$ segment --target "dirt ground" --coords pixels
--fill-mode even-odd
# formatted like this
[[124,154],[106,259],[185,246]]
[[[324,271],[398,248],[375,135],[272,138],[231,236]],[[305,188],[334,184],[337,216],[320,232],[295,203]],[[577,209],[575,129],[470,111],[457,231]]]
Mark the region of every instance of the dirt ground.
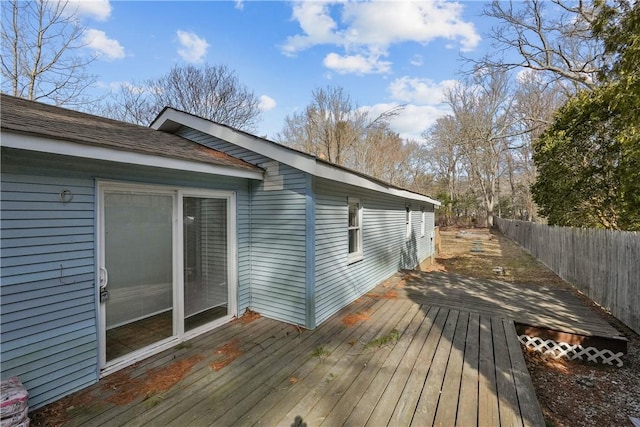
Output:
[[[552,358],[532,351],[525,351],[525,358],[548,426],[634,426],[631,418],[640,419],[640,336],[627,327],[583,295],[574,291],[594,310],[594,314],[603,318],[629,339],[627,354],[622,368]],[[514,283],[527,283],[550,287],[573,288],[513,242],[497,231],[485,229],[462,229],[451,228],[441,230],[441,250],[433,269],[449,271],[474,277],[505,280]],[[481,253],[473,247],[479,239],[483,241]],[[502,267],[502,272],[494,272],[494,267]]]

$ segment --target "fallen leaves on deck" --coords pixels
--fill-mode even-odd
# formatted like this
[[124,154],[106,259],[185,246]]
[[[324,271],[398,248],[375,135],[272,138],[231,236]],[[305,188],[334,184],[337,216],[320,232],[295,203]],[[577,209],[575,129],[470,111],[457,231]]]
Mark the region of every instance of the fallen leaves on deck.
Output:
[[86,392],[77,392],[63,398],[45,406],[30,414],[31,426],[41,426],[45,427],[62,426],[72,419],[76,414],[94,410],[98,411],[105,405],[100,402],[96,404],[96,398],[95,393]]
[[106,400],[117,405],[125,405],[130,403],[141,397],[148,397],[168,390],[181,380],[191,369],[194,365],[203,360],[203,356],[199,355],[195,355],[186,359],[178,360],[167,366],[161,366],[147,371],[145,374],[135,378],[131,378],[126,375],[119,375],[117,373],[107,379],[103,387],[117,391],[106,398]]
[[371,298],[378,299],[396,299],[398,298],[397,291],[393,290],[390,290],[383,294],[374,293],[370,293],[366,294]]
[[367,311],[348,314],[342,320],[344,324],[348,327],[352,327],[359,323],[359,322],[369,320],[370,318],[368,310]]
[[211,368],[216,372],[227,366],[231,363],[237,358],[243,354],[242,350],[240,348],[240,340],[237,338],[218,348],[213,352],[216,354],[221,354],[224,356],[222,358],[210,364]]
[[240,320],[242,324],[248,324],[261,317],[262,316],[258,313],[250,309],[246,309],[246,310],[243,314],[239,319]]

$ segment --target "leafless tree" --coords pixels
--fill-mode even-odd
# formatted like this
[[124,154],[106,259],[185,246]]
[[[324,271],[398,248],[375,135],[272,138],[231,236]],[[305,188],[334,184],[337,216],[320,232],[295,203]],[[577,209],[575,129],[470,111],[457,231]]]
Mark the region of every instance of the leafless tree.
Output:
[[443,200],[442,215],[444,223],[448,224],[452,219],[454,208],[459,198],[458,187],[458,182],[463,169],[462,151],[460,147],[461,139],[461,132],[454,116],[447,115],[437,119],[434,125],[422,134],[425,141],[424,148],[428,153],[428,167],[435,175],[436,180],[440,185],[440,193]]
[[96,77],[87,73],[87,67],[96,57],[83,55],[78,51],[86,45],[83,41],[84,28],[79,24],[73,4],[65,1],[32,0],[28,1],[8,0],[2,2],[2,27],[1,31],[2,43],[2,91],[18,97],[49,102],[59,105],[76,106],[86,105],[91,102],[84,91],[96,81]]
[[426,167],[421,145],[413,141],[404,141],[399,134],[393,131],[387,122],[382,122],[368,129],[363,141],[355,147],[350,158],[354,159],[353,168],[364,173],[400,187],[411,189],[420,192],[428,191],[423,187]]
[[475,70],[496,68],[504,70],[527,69],[544,73],[554,80],[558,80],[564,83],[563,88],[569,92],[574,92],[578,89],[594,89],[597,84],[597,75],[603,66],[605,60],[602,42],[592,35],[591,27],[598,10],[593,2],[581,0],[527,0],[520,2],[494,0],[485,10],[485,15],[495,18],[499,21],[490,34],[495,51],[479,60],[471,60],[475,65]]
[[341,86],[315,89],[312,94],[312,102],[304,111],[285,118],[285,124],[282,131],[276,138],[279,142],[309,153],[331,162],[356,169],[361,169],[363,154],[361,150],[366,148],[366,137],[368,133],[386,122],[400,111],[401,107],[389,110],[372,119],[367,111],[358,108]]
[[559,82],[547,82],[537,73],[524,73],[519,75],[513,96],[514,100],[513,110],[515,118],[514,125],[518,131],[516,137],[512,139],[506,163],[511,202],[511,207],[519,212],[518,218],[531,221],[535,218],[537,210],[531,192],[531,187],[535,181],[537,173],[533,160],[533,143],[552,122],[554,112],[563,104],[566,99],[563,91],[558,89]]
[[473,82],[461,83],[448,92],[447,101],[452,111],[452,116],[458,129],[459,149],[468,169],[467,176],[473,181],[481,196],[486,213],[487,226],[493,226],[494,209],[498,199],[497,188],[498,180],[502,172],[504,156],[508,152],[511,140],[518,132],[514,129],[513,100],[510,91],[510,81],[506,72],[494,71],[478,77]]
[[150,124],[160,111],[167,106],[245,131],[254,131],[260,118],[259,100],[253,92],[240,83],[235,73],[225,65],[206,65],[202,66],[187,65],[183,66],[175,66],[167,73],[159,77],[146,80],[142,83],[131,82],[121,85],[119,91],[113,96],[113,100],[104,107],[103,113],[111,118],[144,125]]

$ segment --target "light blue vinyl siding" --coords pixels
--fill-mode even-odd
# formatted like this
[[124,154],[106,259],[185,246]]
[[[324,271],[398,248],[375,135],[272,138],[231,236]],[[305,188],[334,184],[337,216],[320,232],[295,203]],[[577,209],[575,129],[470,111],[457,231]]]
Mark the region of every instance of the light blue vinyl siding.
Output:
[[[282,183],[280,189],[271,185],[268,177],[262,182],[253,182],[250,200],[250,234],[251,308],[264,316],[291,323],[314,327],[313,318],[309,318],[311,299],[307,298],[310,291],[307,285],[307,234],[308,222],[313,220],[306,215],[309,186],[311,181],[306,173],[281,163],[277,164],[278,176],[274,181]],[[258,154],[192,129],[182,127],[176,134],[266,169],[272,160]]]
[[[316,323],[320,324],[341,308],[364,294],[377,284],[391,276],[400,269],[413,268],[432,253],[428,243],[429,229],[428,221],[425,238],[420,239],[420,208],[429,204],[405,199],[317,178],[315,185],[316,238],[315,247],[316,264],[315,281]],[[363,260],[348,264],[348,197],[354,197],[360,200],[363,209],[362,220]],[[410,238],[406,239],[405,209],[406,205],[412,205],[412,232]]]
[[[238,258],[238,309],[240,313],[250,305],[249,214],[250,180],[242,179],[86,160],[79,161],[60,156],[39,154],[3,148],[2,155],[0,238],[1,277],[0,292],[1,303],[0,326],[2,378],[18,375],[30,392],[29,406],[35,409],[95,382],[99,379],[97,311],[95,240],[96,232],[96,180],[100,180],[231,191],[236,193],[237,244]],[[72,202],[64,204],[59,201],[59,191],[69,188],[74,196]]]
[[[3,173],[1,187],[1,276],[0,297],[3,305],[0,315],[2,348],[1,352],[2,378],[18,374],[29,391],[31,406],[38,406],[95,382],[97,378],[97,331],[94,278],[94,248],[95,192],[94,181],[89,178],[69,178]],[[75,195],[70,203],[61,203],[58,192],[67,188]]]

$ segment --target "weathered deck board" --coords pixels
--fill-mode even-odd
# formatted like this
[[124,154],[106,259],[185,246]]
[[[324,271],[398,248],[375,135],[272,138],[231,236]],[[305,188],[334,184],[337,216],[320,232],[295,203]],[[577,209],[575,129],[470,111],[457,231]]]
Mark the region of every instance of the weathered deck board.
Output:
[[[620,335],[617,330],[595,314],[595,312],[569,290],[546,288],[534,285],[508,283],[498,280],[477,279],[444,272],[425,272],[411,271],[403,276],[397,275],[395,279],[396,284],[403,281],[403,286],[395,289],[400,297],[406,297],[420,304],[431,305],[513,320],[519,323],[587,336],[616,337]],[[389,289],[377,289],[383,293]]]
[[477,426],[478,404],[479,354],[480,320],[480,316],[476,313],[469,314],[469,320],[466,337],[464,358],[458,403],[458,413],[456,419],[456,426]]
[[[508,351],[495,351],[494,355],[496,382],[500,420],[501,424],[511,426],[521,424],[517,398],[517,392],[514,381],[510,358]],[[492,324],[493,342],[494,348],[507,349],[507,338],[502,321],[493,317],[491,320]]]
[[[481,314],[419,304],[409,298],[383,298],[366,296],[346,308],[313,331],[298,331],[293,326],[263,318],[245,325],[238,321],[192,340],[190,348],[168,351],[117,374],[143,377],[148,369],[167,367],[177,360],[198,356],[203,357],[181,381],[160,396],[139,397],[132,403],[121,406],[101,403],[102,397],[121,390],[103,390],[99,384],[86,391],[94,393],[96,410],[80,411],[70,425],[103,426],[150,426],[269,425],[344,426],[511,425],[540,426],[544,423],[521,352],[513,323]],[[243,353],[217,372],[210,365],[222,357],[215,350],[230,342],[236,342]],[[347,326],[343,321],[346,314],[364,314],[356,324]]]
[[[281,345],[277,352],[262,358],[261,362],[253,365],[249,368],[236,373],[231,381],[217,387],[208,387],[206,397],[170,421],[171,425],[203,425],[202,419],[207,420],[207,425],[213,424],[229,410],[239,406],[243,409],[248,409],[251,405],[252,400],[246,397],[260,387],[263,392],[271,389],[270,385],[273,377],[280,379],[286,378],[291,369],[308,360],[316,348],[327,346],[325,350],[329,351],[330,340],[326,342],[333,334],[333,327],[328,335],[309,333],[317,338],[315,339]],[[389,309],[389,305],[385,302],[379,302],[370,308],[375,309],[375,305],[381,306],[371,315],[375,317],[383,316]],[[218,425],[227,425],[222,422]],[[332,326],[337,326],[334,321]],[[237,371],[236,368],[229,371]]]
[[360,400],[355,406],[345,424],[348,426],[364,426],[369,419],[379,403],[382,405],[381,397],[395,372],[398,367],[402,362],[407,351],[414,338],[417,331],[421,326],[427,314],[419,305],[414,306],[419,309],[414,314],[410,324],[407,329],[403,332],[400,338],[387,357],[370,385],[361,396]]
[[[297,408],[307,408],[315,402],[316,394],[313,394],[314,390],[319,384],[324,387],[334,377],[331,373],[336,361],[346,354],[358,340],[360,335],[368,330],[368,326],[364,322],[355,328],[345,328],[341,334],[333,336],[334,341],[333,345],[327,348],[329,360],[322,358],[317,358],[317,363],[310,366],[306,365],[291,375],[298,381],[282,384],[284,391],[275,403],[270,402],[271,406],[265,413],[261,414],[256,422],[261,425],[275,425],[282,419],[295,419],[299,414]],[[392,308],[392,304],[386,304],[387,308]]]
[[445,373],[438,407],[435,419],[433,424],[437,426],[455,426],[462,375],[464,355],[466,349],[465,343],[467,339],[467,334],[469,318],[469,314],[462,312],[459,316],[454,339]]
[[[384,365],[385,361],[389,357],[394,343],[393,338],[389,338],[388,342],[382,342],[369,346],[365,349],[363,354],[369,353],[371,356],[369,360],[357,360],[353,362],[358,364],[363,363],[364,367],[350,386],[343,391],[342,395],[337,403],[327,415],[322,424],[327,426],[344,425],[354,409],[361,400],[362,397],[371,386],[372,381],[376,378]],[[380,337],[391,337],[391,333],[395,331],[399,334],[404,334],[419,309],[418,305],[412,304],[400,307],[397,312],[402,315],[400,319],[397,323],[390,319],[385,328],[381,333]]]
[[533,385],[527,369],[526,363],[519,344],[509,337],[516,334],[515,328],[512,322],[504,320],[503,323],[507,338],[507,346],[511,363],[513,376],[523,423],[525,427],[531,426],[544,425],[545,423]]
[[491,322],[491,318],[485,317],[480,317],[480,342],[479,365],[478,415],[478,425],[499,425],[499,420],[498,403],[496,398],[497,394],[494,359],[494,349],[492,337]]
[[[336,350],[330,353],[323,361],[319,369],[306,381],[302,384],[296,384],[297,386],[306,388],[302,398],[286,413],[275,423],[279,425],[285,425],[293,420],[297,417],[305,418],[307,414],[325,395],[328,389],[343,373],[342,369],[349,366],[348,352],[352,349],[356,342],[364,341],[367,342],[373,338],[381,326],[373,327],[367,322],[358,325],[359,332],[355,339],[341,340]],[[384,320],[386,312],[382,312],[379,316],[374,319]],[[391,308],[393,304],[390,304],[387,300],[385,307]]]
[[413,418],[430,366],[443,330],[449,316],[448,310],[440,310],[437,315],[431,328],[425,340],[412,368],[407,374],[407,380],[396,404],[395,409],[389,421],[389,425],[409,425]]
[[[381,328],[375,331],[370,330],[366,337],[360,342],[365,346],[362,348],[352,347],[347,357],[343,357],[335,367],[341,374],[331,381],[324,394],[308,413],[303,415],[303,419],[314,425],[340,425],[339,421],[347,416],[354,403],[348,399],[338,406],[338,404],[343,398],[356,392],[362,393],[368,384],[363,384],[363,388],[355,384],[357,377],[370,382],[371,378],[362,374],[369,367],[368,371],[377,370],[381,363],[380,359],[382,351],[374,351],[366,347],[368,343],[385,336],[389,334],[406,312],[406,308],[400,307],[389,315]],[[356,390],[350,390],[354,384]],[[335,424],[331,423],[332,419]]]
[[421,322],[419,326],[415,331],[415,335],[411,338],[405,353],[391,374],[387,385],[372,413],[368,420],[364,420],[367,426],[372,426],[389,425],[391,416],[396,407],[398,398],[402,393],[406,383],[412,372],[415,361],[429,333],[440,310],[432,307],[428,308],[424,307],[425,315],[420,318]]
[[448,317],[432,362],[429,367],[429,371],[412,418],[411,425],[415,426],[432,425],[435,417],[437,407],[440,402],[442,386],[448,362],[452,352],[452,346],[454,335],[459,317],[459,312],[451,310]]
[[[277,332],[290,326],[268,319],[259,319],[263,321],[246,326],[239,322],[235,322],[220,329],[196,338],[190,341],[190,348],[167,351],[126,369],[129,379],[134,380],[144,376],[149,370],[169,365],[174,361],[204,354],[212,354],[214,348],[231,340],[235,337],[246,334],[254,340],[266,339]],[[71,420],[70,426],[98,425],[105,425],[116,426],[129,424],[131,419],[142,414],[147,415],[154,413],[152,407],[150,411],[149,405],[141,405],[136,402],[130,405],[119,406],[112,403],[105,403],[109,396],[120,391],[100,388],[100,399],[90,414],[90,419],[76,418]],[[182,399],[186,399],[198,388],[190,387],[211,372],[207,363],[200,363],[194,367],[190,374],[181,384],[185,391],[179,394]],[[86,391],[89,393],[93,392],[96,386]],[[141,420],[139,424],[143,424],[145,420]]]

